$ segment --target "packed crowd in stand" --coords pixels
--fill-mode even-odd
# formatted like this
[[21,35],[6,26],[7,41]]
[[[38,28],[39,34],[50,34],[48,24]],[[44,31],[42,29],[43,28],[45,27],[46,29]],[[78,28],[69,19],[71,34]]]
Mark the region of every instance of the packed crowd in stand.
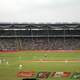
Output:
[[0,38],[0,50],[75,50],[80,49],[80,38]]
[[5,39],[0,39],[0,50],[16,50],[16,44],[14,39],[7,39],[3,38]]

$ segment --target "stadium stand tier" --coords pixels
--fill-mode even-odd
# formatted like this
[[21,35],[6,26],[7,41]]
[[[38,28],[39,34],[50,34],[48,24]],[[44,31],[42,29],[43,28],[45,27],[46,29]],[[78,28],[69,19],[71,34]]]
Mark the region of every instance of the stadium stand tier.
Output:
[[16,24],[18,23],[14,24],[0,23],[0,50],[79,50],[80,48],[80,24],[76,23],[69,24],[65,23],[67,24]]

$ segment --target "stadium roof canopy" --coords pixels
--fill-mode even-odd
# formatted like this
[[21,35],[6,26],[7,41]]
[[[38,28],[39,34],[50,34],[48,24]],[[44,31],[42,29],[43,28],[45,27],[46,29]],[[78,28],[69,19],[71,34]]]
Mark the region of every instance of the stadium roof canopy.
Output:
[[5,24],[1,23],[0,24],[0,29],[7,30],[13,30],[11,29],[16,30],[27,30],[25,29],[30,30],[41,30],[39,29],[44,30],[45,29],[46,30],[50,30],[48,29],[55,30],[65,30],[63,29],[67,30],[65,29],[76,30],[80,30],[80,24],[11,24],[3,23]]

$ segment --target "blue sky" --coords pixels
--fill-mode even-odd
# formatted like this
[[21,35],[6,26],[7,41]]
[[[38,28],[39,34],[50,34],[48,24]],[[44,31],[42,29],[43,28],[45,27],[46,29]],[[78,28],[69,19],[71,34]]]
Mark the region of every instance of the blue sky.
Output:
[[80,0],[0,0],[0,22],[33,22],[37,23],[42,22],[46,23],[49,22],[53,23],[58,22],[80,22]]

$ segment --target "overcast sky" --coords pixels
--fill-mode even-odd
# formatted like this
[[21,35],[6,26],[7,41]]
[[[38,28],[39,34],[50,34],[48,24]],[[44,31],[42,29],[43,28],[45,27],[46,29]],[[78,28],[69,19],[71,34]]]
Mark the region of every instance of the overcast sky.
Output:
[[80,22],[80,0],[0,0],[0,22],[33,22],[37,23],[42,22],[46,22],[44,23],[49,22],[53,23],[56,22]]

